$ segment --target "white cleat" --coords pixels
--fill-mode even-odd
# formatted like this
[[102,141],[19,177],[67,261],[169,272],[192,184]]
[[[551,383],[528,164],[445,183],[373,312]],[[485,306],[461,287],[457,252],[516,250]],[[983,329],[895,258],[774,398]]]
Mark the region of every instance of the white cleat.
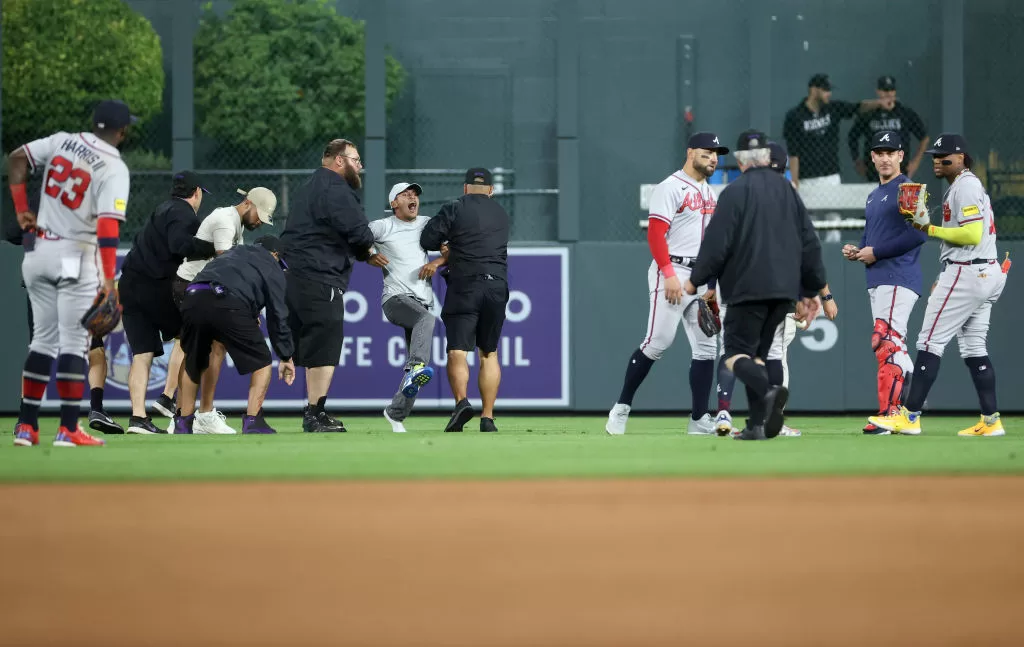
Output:
[[715,431],[718,436],[728,436],[733,430],[732,420],[731,415],[728,410],[720,410],[715,419]]
[[620,403],[616,403],[611,410],[605,428],[606,432],[611,435],[624,435],[626,431],[626,426],[631,409],[630,405]]
[[404,426],[403,422],[393,420],[389,415],[386,408],[383,412],[383,415],[390,424],[394,433],[406,433],[407,431]]
[[702,417],[697,420],[689,419],[687,430],[687,434],[692,435],[713,435],[717,433],[716,428],[716,422],[709,413],[705,413]]
[[223,435],[236,434],[236,430],[229,426],[226,422],[226,416],[220,411],[214,409],[209,412],[197,412],[193,424],[193,434]]
[[801,437],[802,435],[801,431],[790,427],[784,424],[778,436],[785,437]]

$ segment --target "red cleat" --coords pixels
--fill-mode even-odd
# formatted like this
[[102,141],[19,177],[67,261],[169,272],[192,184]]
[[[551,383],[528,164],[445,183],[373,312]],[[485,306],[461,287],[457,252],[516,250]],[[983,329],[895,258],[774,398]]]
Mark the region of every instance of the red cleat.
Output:
[[84,431],[80,425],[73,431],[71,431],[61,425],[52,445],[59,447],[96,446],[101,446],[105,445],[105,440],[96,438]]
[[39,444],[39,439],[38,430],[25,423],[18,423],[15,428],[14,435],[14,446],[35,446]]

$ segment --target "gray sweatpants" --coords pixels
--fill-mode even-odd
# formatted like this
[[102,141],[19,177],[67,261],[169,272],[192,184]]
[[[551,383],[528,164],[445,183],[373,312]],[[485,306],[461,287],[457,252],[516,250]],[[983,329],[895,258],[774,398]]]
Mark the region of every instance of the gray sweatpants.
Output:
[[[407,359],[404,370],[406,371],[418,364],[428,364],[429,360],[436,317],[430,312],[416,299],[410,296],[398,295],[386,300],[382,307],[385,315],[390,322],[404,329],[407,346]],[[399,388],[387,410],[390,417],[396,421],[403,421],[411,412],[416,398],[405,397]]]

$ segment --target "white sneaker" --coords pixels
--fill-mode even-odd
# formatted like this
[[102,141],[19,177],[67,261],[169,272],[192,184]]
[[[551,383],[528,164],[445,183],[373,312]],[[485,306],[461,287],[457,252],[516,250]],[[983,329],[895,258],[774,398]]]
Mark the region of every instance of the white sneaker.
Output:
[[715,419],[715,431],[720,436],[725,436],[730,434],[733,430],[732,420],[731,415],[728,410],[720,410]]
[[709,413],[705,413],[701,418],[697,420],[689,419],[687,430],[687,434],[692,435],[712,435],[716,434],[716,422]]
[[387,409],[383,410],[383,415],[390,424],[394,433],[406,433],[407,431],[404,426],[403,422],[393,420],[388,414]]
[[209,412],[196,412],[193,426],[193,434],[215,434],[219,435],[236,434],[237,432],[226,423],[226,415],[215,409]]
[[802,435],[801,431],[790,427],[784,424],[778,436],[791,437],[799,437]]
[[631,409],[630,405],[620,403],[616,403],[611,410],[606,425],[605,429],[608,434],[615,435],[623,435],[626,431],[626,426]]

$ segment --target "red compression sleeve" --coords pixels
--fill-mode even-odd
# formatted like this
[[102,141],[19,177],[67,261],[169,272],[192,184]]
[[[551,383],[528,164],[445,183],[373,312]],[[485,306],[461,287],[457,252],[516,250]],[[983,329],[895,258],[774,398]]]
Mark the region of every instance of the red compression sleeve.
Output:
[[650,218],[648,222],[648,231],[647,235],[649,247],[653,257],[661,272],[666,278],[675,276],[674,268],[671,262],[666,237],[669,227],[669,223],[656,218]]
[[20,213],[29,211],[29,206],[27,197],[26,186],[23,182],[20,184],[13,184],[9,185],[12,198],[16,213]]
[[116,270],[116,256],[119,239],[119,223],[118,219],[102,217],[97,220],[97,235],[100,254],[105,278],[111,280],[115,278]]

